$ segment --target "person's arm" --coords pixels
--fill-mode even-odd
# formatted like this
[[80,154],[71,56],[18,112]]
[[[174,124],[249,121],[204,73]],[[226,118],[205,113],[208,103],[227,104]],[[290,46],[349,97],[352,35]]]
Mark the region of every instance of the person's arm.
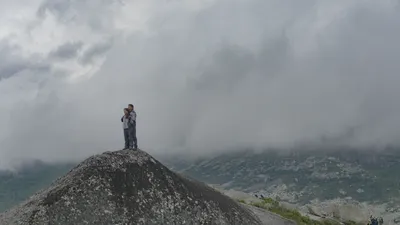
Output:
[[124,116],[121,117],[121,122],[123,122],[123,118]]
[[136,112],[131,112],[130,115],[133,121],[136,121]]
[[133,120],[131,114],[128,118],[128,122],[131,124],[134,124],[135,122],[135,120]]

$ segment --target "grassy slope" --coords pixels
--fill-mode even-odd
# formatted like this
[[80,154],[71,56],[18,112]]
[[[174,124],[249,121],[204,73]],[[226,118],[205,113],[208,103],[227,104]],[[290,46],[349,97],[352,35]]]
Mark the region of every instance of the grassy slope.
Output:
[[[243,200],[238,200],[238,201],[243,203],[252,205],[269,211],[279,215],[283,217],[294,221],[299,225],[339,225],[341,224],[337,221],[329,219],[326,219],[322,221],[313,220],[306,216],[301,215],[299,211],[287,209],[280,206],[279,207],[279,202],[276,201],[270,198],[265,198],[259,202],[251,203],[246,202]],[[353,221],[347,221],[343,223],[346,225],[359,225]]]

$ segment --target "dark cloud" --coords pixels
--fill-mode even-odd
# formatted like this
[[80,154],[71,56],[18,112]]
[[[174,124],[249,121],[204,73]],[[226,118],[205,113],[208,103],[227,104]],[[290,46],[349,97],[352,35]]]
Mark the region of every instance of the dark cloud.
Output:
[[0,44],[0,80],[12,77],[24,72],[28,71],[32,73],[38,73],[45,72],[50,70],[50,66],[46,63],[35,60],[31,60],[17,54],[20,49],[9,46],[3,42],[3,44]]
[[92,45],[85,51],[80,59],[80,62],[84,64],[90,63],[96,58],[99,56],[104,55],[112,46],[112,41],[108,41]]
[[14,49],[5,42],[0,42],[0,82],[2,78],[3,79],[8,78],[12,76],[25,69],[26,67],[23,62],[19,62],[19,60],[14,58],[16,57],[13,55]]
[[63,59],[68,59],[73,58],[77,56],[79,50],[82,48],[83,44],[82,42],[69,42],[60,46],[54,51],[50,52],[49,56],[50,58]]
[[14,75],[19,74],[17,73],[24,70],[28,67],[22,63],[14,63],[16,64],[1,65],[0,70],[0,80],[3,79],[8,78]]
[[209,61],[210,65],[202,65],[198,67],[201,68],[200,74],[197,78],[194,84],[195,88],[199,90],[206,91],[211,91],[213,90],[219,92],[224,91],[222,90],[232,91],[241,86],[242,79],[246,78],[249,73],[255,66],[255,58],[253,54],[245,49],[239,47],[231,46],[228,46],[216,51],[210,59]]
[[48,13],[56,17],[59,22],[73,24],[77,26],[86,25],[91,29],[96,32],[103,32],[107,29],[112,28],[114,17],[112,9],[113,6],[122,7],[124,4],[120,1],[89,0],[83,0],[79,1],[69,0],[65,1],[61,0],[44,0],[37,9],[36,14],[39,18],[45,18]]
[[71,5],[72,1],[52,0],[44,0],[37,10],[37,14],[40,18],[41,17],[45,16],[46,10],[60,15],[61,16],[66,15],[66,13],[68,13],[71,8],[72,4]]

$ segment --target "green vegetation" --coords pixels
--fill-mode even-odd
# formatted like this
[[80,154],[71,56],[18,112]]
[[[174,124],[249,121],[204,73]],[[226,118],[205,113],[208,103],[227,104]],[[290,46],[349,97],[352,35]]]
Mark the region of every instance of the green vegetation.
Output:
[[246,204],[246,201],[244,200],[237,200],[241,203]]
[[[327,219],[320,221],[310,219],[308,216],[303,216],[299,211],[295,210],[288,209],[281,206],[280,206],[279,202],[270,198],[265,198],[259,202],[246,203],[244,200],[238,200],[239,202],[252,205],[258,207],[258,208],[262,208],[279,215],[287,219],[293,220],[294,221],[299,225],[338,225],[341,224],[337,221],[329,219]],[[344,222],[345,225],[356,225],[358,224],[353,221],[347,221],[349,222]]]

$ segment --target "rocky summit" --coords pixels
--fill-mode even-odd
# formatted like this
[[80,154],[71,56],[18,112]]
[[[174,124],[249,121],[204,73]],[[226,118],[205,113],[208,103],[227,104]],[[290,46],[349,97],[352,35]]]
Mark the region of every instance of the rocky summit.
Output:
[[128,225],[183,224],[254,225],[263,224],[258,217],[249,210],[228,197],[204,184],[182,176],[171,171],[147,153],[141,150],[133,151],[122,150],[93,156],[82,162],[66,174],[55,181],[46,189],[40,191],[19,205],[0,215],[0,225],[11,225],[15,224],[22,225],[65,224],[71,225],[88,224],[107,225],[114,224]]

